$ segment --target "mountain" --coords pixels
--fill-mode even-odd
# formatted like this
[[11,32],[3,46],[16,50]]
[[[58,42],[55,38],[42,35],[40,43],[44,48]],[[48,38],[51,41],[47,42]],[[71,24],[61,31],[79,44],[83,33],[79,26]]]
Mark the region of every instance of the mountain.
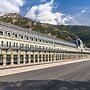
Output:
[[86,26],[82,26],[70,25],[56,25],[44,24],[37,22],[31,20],[22,16],[17,14],[18,13],[9,13],[7,14],[6,14],[2,16],[0,16],[0,21],[2,21],[16,25],[26,28],[30,29],[30,30],[39,32],[44,34],[48,34],[47,35],[62,39],[69,41],[72,41],[79,37],[81,38],[86,45],[86,46],[90,47],[90,27]]
[[71,32],[78,36],[83,42],[85,45],[86,46],[90,48],[90,26],[82,26],[72,25],[66,26],[64,25],[60,26],[61,25],[55,27],[61,30],[65,30],[69,32]]

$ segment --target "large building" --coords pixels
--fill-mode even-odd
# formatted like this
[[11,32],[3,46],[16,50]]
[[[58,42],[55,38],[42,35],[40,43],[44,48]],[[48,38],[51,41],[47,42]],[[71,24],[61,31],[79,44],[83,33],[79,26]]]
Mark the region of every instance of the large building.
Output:
[[77,39],[74,43],[66,41],[56,38],[39,33],[26,29],[25,29],[21,27],[10,24],[4,23],[5,22],[0,22],[0,67],[7,66],[11,67],[12,66],[28,65],[32,64],[47,63],[51,62],[55,62],[63,60],[74,59],[72,60],[81,59],[89,58],[90,50],[89,48],[84,48],[83,46],[83,42],[79,39]]

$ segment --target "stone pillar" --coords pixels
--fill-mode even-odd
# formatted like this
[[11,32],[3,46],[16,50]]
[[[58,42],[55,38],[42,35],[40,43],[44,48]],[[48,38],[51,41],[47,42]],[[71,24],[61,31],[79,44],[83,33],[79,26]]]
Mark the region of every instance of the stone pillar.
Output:
[[62,54],[62,61],[63,59],[63,52]]
[[52,57],[53,53],[51,53],[51,63],[52,61]]
[[48,63],[49,61],[49,52],[48,54]]
[[69,53],[69,59],[71,59],[71,53]]
[[56,54],[54,52],[54,61],[56,61]]
[[23,54],[24,64],[26,63],[26,54]]
[[63,53],[63,57],[62,57],[64,61],[65,57],[65,53]]
[[74,60],[74,52],[72,55],[72,59]]
[[61,59],[61,53],[59,53],[59,62]]
[[41,56],[41,62],[43,62],[43,57],[44,53],[42,51]]
[[3,59],[3,65],[6,66],[6,53],[7,55],[6,51],[2,51]]
[[60,60],[62,60],[62,53],[60,53]]
[[76,59],[78,59],[78,54],[76,52]]
[[67,61],[68,59],[68,52],[67,54]]
[[65,53],[65,60],[67,60],[67,53]]
[[77,54],[75,52],[75,59],[77,59]]
[[66,58],[68,61],[68,53],[66,53]]
[[[42,62],[42,57],[41,53],[39,51],[37,57],[38,63]],[[41,55],[41,57],[39,56]],[[40,59],[41,59],[41,60],[40,61]]]
[[35,63],[35,53],[34,55],[35,51],[33,54],[33,59],[34,61],[33,62]]
[[87,59],[89,59],[89,55],[87,54],[86,53]]
[[46,53],[45,55],[45,63],[46,61]]
[[11,65],[15,64],[14,63],[14,53],[11,49]]
[[72,54],[72,61],[74,58],[74,54]]
[[73,61],[73,54],[71,52],[71,58]]
[[20,64],[20,50],[18,50],[18,64]]

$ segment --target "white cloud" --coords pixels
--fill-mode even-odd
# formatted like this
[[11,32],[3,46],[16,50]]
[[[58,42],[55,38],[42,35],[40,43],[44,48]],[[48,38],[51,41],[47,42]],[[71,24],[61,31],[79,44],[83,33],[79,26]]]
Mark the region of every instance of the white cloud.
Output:
[[19,13],[20,11],[20,7],[22,7],[24,3],[24,0],[0,0],[0,14],[11,13]]
[[81,13],[87,12],[86,11],[86,10],[82,10]]
[[30,18],[30,19],[38,21],[42,23],[47,23],[56,25],[59,24],[68,24],[65,22],[72,21],[73,17],[72,17],[69,15],[64,15],[63,13],[57,12],[53,12],[54,6],[54,0],[51,0],[51,1],[44,4],[43,4],[36,6],[32,6],[32,7],[27,13],[25,16],[26,17]]

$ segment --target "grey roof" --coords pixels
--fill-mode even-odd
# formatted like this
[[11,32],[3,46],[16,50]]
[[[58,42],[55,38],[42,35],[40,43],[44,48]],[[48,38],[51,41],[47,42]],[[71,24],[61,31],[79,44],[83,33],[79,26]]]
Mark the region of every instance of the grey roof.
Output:
[[[44,39],[45,40],[54,42],[62,44],[76,47],[76,44],[71,42],[66,41],[61,39],[55,38],[53,36],[49,36],[44,34],[33,31],[19,26],[7,23],[0,21],[0,25],[6,27],[10,29],[6,29],[7,31],[16,33],[20,33],[22,35],[26,35],[30,37],[30,36],[38,39]],[[5,29],[5,28],[4,27],[4,29]],[[12,29],[13,29],[13,30],[12,31]]]

